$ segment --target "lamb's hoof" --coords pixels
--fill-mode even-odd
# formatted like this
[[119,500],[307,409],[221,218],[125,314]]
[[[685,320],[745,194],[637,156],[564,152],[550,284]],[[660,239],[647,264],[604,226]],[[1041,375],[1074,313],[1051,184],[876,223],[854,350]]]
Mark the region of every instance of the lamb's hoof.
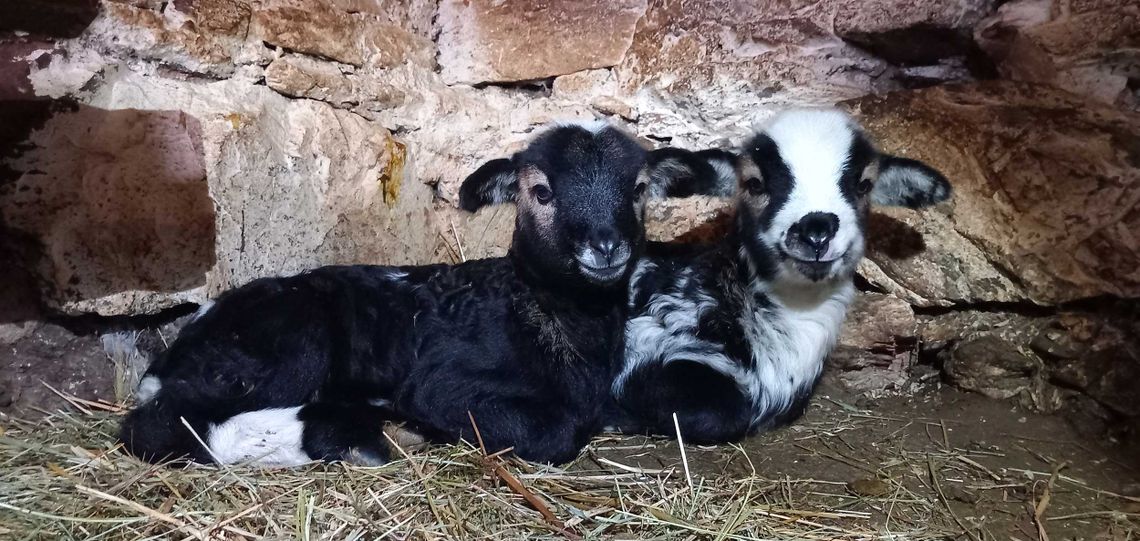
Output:
[[413,451],[417,451],[426,448],[428,443],[424,436],[402,425],[396,424],[390,422],[385,424],[383,431],[388,437],[393,452],[398,453],[402,450],[406,452]]
[[343,461],[356,466],[371,467],[382,466],[388,462],[387,456],[383,453],[371,449],[355,446],[349,448],[344,454]]

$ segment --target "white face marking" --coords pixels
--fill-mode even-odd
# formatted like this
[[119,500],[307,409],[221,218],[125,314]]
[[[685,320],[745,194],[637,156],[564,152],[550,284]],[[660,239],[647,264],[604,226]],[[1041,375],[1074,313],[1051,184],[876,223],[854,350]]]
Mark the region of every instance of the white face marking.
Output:
[[862,253],[863,234],[859,227],[855,207],[842,196],[839,183],[856,133],[854,125],[847,115],[837,110],[821,109],[817,110],[795,110],[780,114],[765,128],[765,133],[776,143],[781,157],[790,170],[794,185],[788,199],[773,219],[772,225],[762,235],[764,241],[771,246],[783,246],[786,232],[807,214],[814,212],[830,213],[838,217],[839,227],[820,261],[834,261],[853,249]]
[[273,467],[289,467],[301,465],[313,461],[302,449],[304,425],[296,416],[302,407],[258,410],[237,415],[220,424],[210,426],[207,441],[211,453],[216,459],[225,464],[242,463]]
[[533,166],[526,166],[521,169],[518,174],[519,191],[517,204],[519,215],[531,217],[539,237],[543,239],[552,240],[554,235],[553,230],[554,226],[555,206],[553,202],[545,204],[540,203],[536,200],[533,190],[538,186],[544,186],[550,190],[548,178],[541,170]]
[[140,382],[135,391],[135,397],[137,405],[141,405],[151,401],[158,394],[162,387],[161,382],[156,376],[145,376]]

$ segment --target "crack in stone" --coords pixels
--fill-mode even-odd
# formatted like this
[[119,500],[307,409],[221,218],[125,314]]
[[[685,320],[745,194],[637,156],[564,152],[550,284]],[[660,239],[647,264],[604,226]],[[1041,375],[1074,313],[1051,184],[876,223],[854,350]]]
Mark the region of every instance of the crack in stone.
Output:
[[1043,317],[1068,312],[1086,312],[1127,311],[1129,306],[1140,310],[1140,297],[1123,297],[1112,295],[1099,295],[1053,304],[1038,304],[1031,301],[999,301],[957,302],[949,305],[937,306],[929,306],[911,305],[916,315],[938,316],[953,313],[975,312],[992,313],[1009,313],[1032,317]]

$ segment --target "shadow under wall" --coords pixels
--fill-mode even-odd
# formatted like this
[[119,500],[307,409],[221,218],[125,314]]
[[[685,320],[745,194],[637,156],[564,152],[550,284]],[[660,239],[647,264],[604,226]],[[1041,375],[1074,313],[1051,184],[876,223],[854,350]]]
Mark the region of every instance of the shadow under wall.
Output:
[[872,212],[867,221],[867,236],[868,240],[867,253],[880,254],[888,258],[897,260],[914,258],[925,250],[926,246],[922,233],[910,225],[900,220],[884,214]]
[[0,258],[15,263],[4,274],[11,274],[9,285],[0,289],[0,322],[34,318],[40,310],[30,298],[49,306],[96,299],[127,291],[176,292],[204,285],[206,272],[214,265],[215,211],[208,191],[200,122],[179,111],[107,110],[59,101],[0,100],[0,217]]
[[0,4],[0,30],[21,31],[36,35],[60,38],[75,38],[92,22],[99,12],[99,0],[2,0]]

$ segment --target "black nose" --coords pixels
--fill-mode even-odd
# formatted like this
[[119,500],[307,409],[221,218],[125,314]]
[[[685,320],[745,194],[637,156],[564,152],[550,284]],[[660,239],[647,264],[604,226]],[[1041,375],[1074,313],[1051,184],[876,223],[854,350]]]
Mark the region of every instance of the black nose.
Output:
[[590,241],[591,248],[602,258],[608,263],[612,263],[612,259],[618,243],[616,230],[608,228],[601,228],[595,230],[591,236]]
[[821,212],[813,212],[804,216],[798,224],[798,233],[801,241],[814,251],[817,259],[826,251],[829,243],[837,231],[839,223],[838,217],[834,214]]

